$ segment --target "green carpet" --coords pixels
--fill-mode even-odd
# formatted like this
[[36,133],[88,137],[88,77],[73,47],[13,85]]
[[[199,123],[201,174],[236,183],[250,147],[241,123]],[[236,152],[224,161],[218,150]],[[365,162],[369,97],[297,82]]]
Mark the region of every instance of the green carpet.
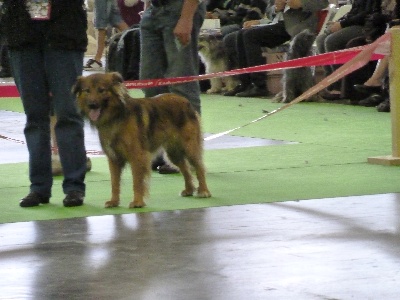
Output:
[[[400,192],[400,169],[396,167],[373,165],[367,163],[367,157],[391,154],[390,114],[377,112],[374,108],[369,108],[327,103],[301,103],[237,131],[231,134],[242,136],[291,141],[298,143],[263,147],[241,148],[205,151],[205,161],[208,172],[208,185],[214,197],[208,199],[184,198],[177,196],[184,185],[181,175],[160,175],[153,172],[150,187],[150,197],[145,208],[133,210],[127,208],[132,196],[131,177],[129,169],[124,172],[122,187],[121,207],[113,209],[103,209],[104,201],[109,200],[110,190],[109,174],[106,159],[101,157],[93,157],[93,170],[86,175],[87,193],[84,207],[66,208],[62,207],[61,177],[55,178],[51,204],[33,208],[23,209],[18,206],[18,200],[28,192],[29,183],[26,163],[4,164],[0,166],[2,177],[0,184],[0,223],[50,219],[81,217],[98,215],[161,211],[282,201],[314,199],[373,194]],[[282,105],[266,99],[251,99],[206,95],[202,95],[204,132],[215,133],[233,128],[247,123],[261,116],[264,110],[271,111]],[[0,110],[22,111],[19,99],[0,99]],[[132,95],[140,95],[140,91],[133,91]]]

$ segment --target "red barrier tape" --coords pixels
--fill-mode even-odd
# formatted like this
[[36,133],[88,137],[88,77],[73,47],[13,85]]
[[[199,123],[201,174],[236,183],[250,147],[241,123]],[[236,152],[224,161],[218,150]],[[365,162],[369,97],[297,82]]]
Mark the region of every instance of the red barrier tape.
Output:
[[[386,33],[372,44],[365,46],[303,58],[282,62],[235,70],[224,72],[208,74],[197,76],[150,80],[130,81],[126,82],[127,88],[138,88],[174,84],[198,80],[202,80],[217,77],[227,76],[253,72],[259,72],[276,70],[306,66],[319,66],[333,64],[344,64],[329,76],[325,78],[313,87],[289,103],[250,122],[232,129],[209,136],[203,140],[205,141],[214,139],[259,121],[304,100],[319,92],[334,82],[362,67],[371,60],[376,60],[382,58],[389,53],[390,39],[390,33]],[[0,135],[0,138],[10,141],[25,144],[25,142]],[[0,95],[3,95],[2,88],[10,88],[6,92],[14,91],[11,85],[0,86]],[[102,151],[88,150],[87,154],[98,155],[103,154]]]
[[376,56],[379,51],[383,51],[384,53],[388,53],[388,51],[390,40],[390,32],[381,37],[373,43],[363,48],[361,52],[346,63],[330,75],[322,80],[317,84],[289,103],[286,104],[273,111],[266,114],[256,119],[241,126],[222,132],[204,138],[205,141],[214,139],[230,133],[237,130],[259,121],[276,113],[281,111],[310,97],[315,94],[324,89],[331,84],[342,78],[352,72],[360,68],[366,64]]
[[[363,46],[318,55],[280,62],[245,68],[232,70],[223,72],[213,73],[196,76],[179,77],[163,79],[150,79],[146,80],[124,81],[125,84],[128,89],[137,89],[183,83],[194,81],[205,80],[217,77],[223,77],[248,73],[273,71],[299,67],[312,66],[321,66],[335,64],[341,64],[345,63],[353,58],[366,48],[368,46]],[[0,85],[0,97],[19,97],[19,93],[14,83],[7,84]],[[385,56],[379,53],[375,53],[371,56],[371,60],[377,60]]]

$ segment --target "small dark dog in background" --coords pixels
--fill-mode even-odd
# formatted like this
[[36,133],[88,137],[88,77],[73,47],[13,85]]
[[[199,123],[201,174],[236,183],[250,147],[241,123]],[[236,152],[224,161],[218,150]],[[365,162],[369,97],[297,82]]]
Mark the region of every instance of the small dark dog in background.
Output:
[[[223,72],[234,68],[230,62],[227,54],[222,40],[217,37],[213,35],[200,35],[198,43],[198,50],[201,61],[205,64],[205,73],[208,74],[212,73]],[[214,94],[218,93],[225,92],[232,90],[239,84],[238,80],[232,76],[225,76],[210,79],[211,88],[207,90],[207,94]]]
[[[296,67],[298,68],[285,69],[283,75],[283,88],[281,93],[276,96],[274,100],[277,102],[289,103],[296,98],[315,85],[315,81],[311,67]],[[307,29],[299,33],[291,40],[287,54],[287,60],[296,59],[312,55],[312,47],[316,37],[316,34]],[[315,95],[305,100],[307,101],[314,102],[320,101],[320,96]]]

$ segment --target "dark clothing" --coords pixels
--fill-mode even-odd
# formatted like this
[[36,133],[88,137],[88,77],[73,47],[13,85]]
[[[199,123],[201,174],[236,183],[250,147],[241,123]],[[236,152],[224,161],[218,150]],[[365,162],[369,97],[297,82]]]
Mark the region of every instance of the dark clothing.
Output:
[[[288,41],[299,32],[305,29],[315,31],[317,26],[317,12],[328,5],[328,0],[303,0],[303,7],[300,9],[288,9],[283,14],[283,21],[263,26],[247,28],[226,35],[223,40],[230,58],[241,68],[261,65],[265,64],[265,59],[262,55],[262,47],[274,48],[283,44]],[[244,74],[240,76],[243,85],[246,86],[251,82],[258,87],[264,89],[266,88],[266,72],[255,72],[257,73]]]
[[[45,43],[52,49],[67,50],[75,50],[86,51],[88,41],[86,32],[87,28],[87,16],[84,4],[84,0],[51,0],[51,18],[47,21],[36,21],[31,19],[29,14],[26,9],[25,0],[4,0],[1,19],[1,25],[2,31],[7,39],[10,49],[21,49],[25,47]],[[43,35],[38,37],[38,30],[42,30],[43,25],[46,29],[42,31]]]
[[60,158],[64,175],[62,186],[64,193],[79,192],[84,195],[85,189],[86,157],[84,139],[83,120],[76,107],[76,99],[71,90],[78,76],[82,75],[84,52],[87,46],[87,18],[83,0],[52,0],[48,20],[32,20],[24,0],[5,0],[3,5],[2,26],[4,37],[8,40],[12,73],[21,98],[26,116],[26,121],[24,132],[29,154],[29,176],[31,183],[30,192],[34,192],[45,198],[50,197],[53,183],[51,163],[50,111],[53,106],[57,119],[55,129]]
[[[228,35],[224,38],[224,42],[228,51],[229,56],[233,58],[237,57],[237,64],[239,68],[244,68],[250,66],[256,66],[265,64],[265,59],[262,55],[262,47],[274,48],[290,40],[291,36],[287,32],[283,22],[279,22],[271,25],[256,27],[249,30],[244,29]],[[238,75],[243,85],[247,86],[252,83],[261,88],[266,88],[266,74],[263,72],[254,72],[256,73]]]
[[140,0],[138,2],[138,3],[132,6],[126,6],[124,2],[124,0],[119,0],[117,1],[121,16],[122,18],[129,27],[133,27],[132,26],[140,23],[141,18],[139,14],[139,12],[143,11],[144,7],[144,3]]
[[338,20],[343,28],[348,27],[353,25],[357,25],[364,26],[367,15],[374,13],[381,13],[381,0],[354,0],[352,4],[351,10],[344,16]]

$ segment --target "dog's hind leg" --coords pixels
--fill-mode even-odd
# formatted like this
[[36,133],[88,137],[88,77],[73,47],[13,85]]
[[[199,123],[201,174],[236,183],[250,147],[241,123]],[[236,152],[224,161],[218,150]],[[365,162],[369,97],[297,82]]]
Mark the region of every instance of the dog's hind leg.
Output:
[[195,145],[197,144],[197,142],[193,141],[193,143],[186,148],[186,156],[190,164],[194,167],[198,181],[199,185],[197,192],[196,197],[202,198],[206,198],[211,197],[211,194],[207,186],[205,172],[206,174],[205,169],[202,158],[202,149],[199,145]]
[[191,196],[192,196],[195,190],[195,187],[193,183],[193,178],[188,164],[183,155],[184,151],[183,149],[169,148],[170,149],[166,149],[167,154],[170,161],[178,167],[180,171],[184,178],[185,185],[185,189],[182,191],[180,195],[184,197]]

